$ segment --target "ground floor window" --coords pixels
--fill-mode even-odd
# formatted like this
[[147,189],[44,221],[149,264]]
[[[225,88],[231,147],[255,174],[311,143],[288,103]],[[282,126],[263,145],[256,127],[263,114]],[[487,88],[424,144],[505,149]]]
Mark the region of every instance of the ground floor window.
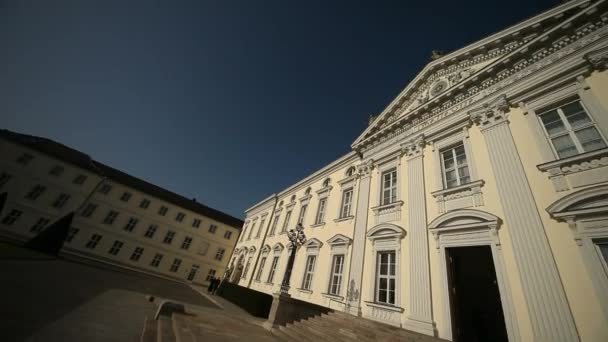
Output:
[[340,291],[342,276],[344,260],[344,255],[334,255],[332,263],[329,288],[328,293],[335,295],[339,295]]
[[306,262],[305,271],[302,284],[302,289],[309,290],[310,290],[312,282],[316,260],[316,256],[312,255],[309,255]]
[[210,281],[215,277],[216,271],[215,269],[210,269],[206,278],[206,281]]
[[244,280],[247,276],[247,274],[251,264],[252,257],[249,257],[246,264],[242,277]]
[[256,281],[260,281],[265,264],[267,257],[262,257],[255,279]]
[[608,275],[608,239],[600,239],[598,240],[594,240],[594,242],[595,248],[599,256],[605,271],[606,271]]
[[376,302],[395,305],[396,277],[396,264],[395,251],[385,251],[381,252],[378,252],[377,256],[376,281]]
[[273,281],[277,266],[279,259],[279,257],[277,256],[273,257],[273,258],[269,274],[267,280],[268,283],[272,283]]

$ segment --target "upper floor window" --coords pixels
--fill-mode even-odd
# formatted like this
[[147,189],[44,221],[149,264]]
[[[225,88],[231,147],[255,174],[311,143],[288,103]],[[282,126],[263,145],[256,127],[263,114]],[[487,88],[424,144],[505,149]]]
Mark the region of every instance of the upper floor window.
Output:
[[268,235],[271,236],[275,235],[276,230],[280,216],[280,215],[276,214],[274,218],[272,223],[270,231]]
[[144,235],[144,237],[151,238],[153,238],[158,227],[157,225],[151,224],[148,228]]
[[97,207],[97,205],[90,203],[88,203],[86,207],[82,210],[81,216],[86,217],[90,217],[96,209]]
[[224,238],[226,239],[230,239],[232,235],[232,232],[230,231],[226,231],[224,234]]
[[165,239],[164,237],[163,243],[170,244],[171,244],[174,237],[176,233],[173,231],[169,230],[166,234]]
[[46,218],[39,218],[37,222],[30,228],[30,232],[35,233],[41,232],[50,222],[50,220]]
[[215,233],[217,229],[217,225],[211,224],[209,227],[208,232],[209,230],[209,233],[215,234]]
[[221,261],[223,258],[225,251],[225,249],[223,248],[218,248],[218,249],[215,256],[215,260],[217,260]]
[[26,165],[31,162],[31,161],[34,157],[30,154],[26,153],[24,153],[19,157],[17,158],[16,162],[22,165]]
[[182,262],[182,260],[178,258],[175,258],[171,266],[169,271],[172,272],[177,272]]
[[188,250],[192,242],[192,237],[187,237],[189,236],[185,237],[183,242],[181,246],[182,249]]
[[124,230],[129,232],[133,231],[133,230],[137,224],[138,223],[138,219],[133,217],[131,217],[127,223],[124,228]]
[[92,234],[91,238],[90,239],[85,246],[87,248],[91,249],[95,249],[95,248],[102,238],[102,236],[98,234]]
[[130,260],[134,261],[138,261],[141,257],[143,253],[144,249],[141,247],[136,247],[130,257]]
[[15,223],[23,213],[23,212],[19,210],[13,209],[10,213],[3,218],[2,223],[2,224],[7,225],[11,225]]
[[153,267],[158,267],[163,258],[163,255],[158,253],[156,253],[152,260],[150,265]]
[[35,200],[46,190],[46,187],[39,184],[38,184],[34,186],[25,196],[26,199]]
[[247,240],[250,240],[252,236],[252,234],[255,228],[257,222],[255,221],[254,221],[249,229],[249,234],[248,232]]
[[292,210],[288,210],[286,214],[286,215],[283,226],[281,230],[281,232],[286,232],[288,228],[290,219],[292,212]]
[[49,174],[55,176],[60,176],[64,171],[64,167],[57,165],[50,170]]
[[206,281],[209,281],[215,277],[216,271],[215,269],[209,269],[208,276],[207,274]]
[[579,100],[574,101],[543,113],[539,114],[541,120],[546,133],[556,154],[560,159],[606,147],[606,143],[597,128],[595,123],[587,113]]
[[63,207],[66,204],[70,197],[70,195],[63,193],[61,193],[52,204],[53,207],[58,209]]
[[307,204],[303,204],[300,209],[300,211],[298,219],[298,224],[303,225],[304,220],[306,211],[307,209]]
[[323,188],[328,187],[330,184],[330,180],[331,182],[330,178],[328,178],[324,180],[323,183]]
[[145,209],[149,207],[150,203],[150,200],[146,199],[142,199],[141,203],[140,204],[140,208],[141,208]]
[[110,210],[105,218],[104,217],[103,223],[106,224],[111,224],[114,222],[118,215],[118,212],[114,211],[115,210]]
[[201,220],[199,219],[194,219],[192,225],[192,227],[196,228],[200,228],[199,227],[201,223]]
[[340,218],[345,218],[351,216],[352,198],[353,193],[353,189],[351,188],[343,191],[342,198],[340,213]]
[[116,240],[113,244],[111,248],[109,249],[108,253],[112,255],[117,255],[120,251],[124,244],[124,242]]
[[185,214],[181,212],[177,213],[175,220],[178,222],[182,222],[185,216]]
[[133,195],[129,192],[124,192],[121,197],[120,200],[124,202],[130,201],[129,200],[132,196]]
[[381,187],[382,200],[381,205],[390,204],[396,202],[397,198],[397,173],[396,169],[393,169],[382,173],[382,177],[381,178],[382,182]]
[[441,151],[441,157],[443,177],[443,181],[446,188],[450,188],[464,184],[469,183],[471,179],[464,146],[462,143],[454,147]]
[[112,187],[108,184],[104,184],[99,188],[99,192],[103,194],[108,194]]
[[3,172],[0,175],[0,188],[2,188],[12,177],[13,176],[7,173]]
[[165,216],[168,210],[169,209],[165,206],[161,206],[158,212],[159,215],[164,216]]
[[355,173],[355,167],[353,166],[351,167],[349,167],[346,172],[346,176],[349,177],[354,175]]
[[265,218],[261,219],[260,226],[259,224],[257,232],[255,236],[256,239],[260,237],[261,236],[261,232],[263,228],[265,223],[265,219],[263,219]]
[[71,227],[69,231],[68,235],[65,240],[65,241],[69,243],[73,240],[80,230],[79,228],[75,228]]
[[75,184],[82,185],[85,181],[87,178],[87,176],[82,174],[80,174],[74,178],[73,183]]
[[315,221],[315,224],[319,224],[324,223],[325,214],[327,201],[327,198],[321,198],[319,201],[317,213]]
[[305,194],[306,196],[310,195],[311,191],[311,187],[309,187],[305,190]]

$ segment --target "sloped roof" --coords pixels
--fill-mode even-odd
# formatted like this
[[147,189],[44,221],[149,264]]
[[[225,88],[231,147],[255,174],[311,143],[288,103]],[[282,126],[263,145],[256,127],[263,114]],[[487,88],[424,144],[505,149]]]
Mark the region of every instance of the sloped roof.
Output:
[[46,138],[23,134],[14,132],[4,129],[0,129],[0,137],[18,144],[23,145],[71,164],[108,178],[121,184],[125,185],[152,196],[220,222],[240,230],[243,224],[243,221],[230,215],[217,210],[145,181],[102,163],[94,160],[88,155],[70,147]]

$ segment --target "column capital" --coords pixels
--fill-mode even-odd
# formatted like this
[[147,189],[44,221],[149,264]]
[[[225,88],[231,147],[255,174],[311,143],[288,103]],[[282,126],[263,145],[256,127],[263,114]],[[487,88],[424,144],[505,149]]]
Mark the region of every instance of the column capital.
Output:
[[591,65],[594,70],[602,71],[608,69],[608,48],[602,48],[597,50],[592,51],[584,55],[583,58]]
[[405,143],[401,144],[402,153],[407,156],[408,160],[418,157],[422,157],[424,148],[426,144],[425,138],[423,133],[415,138]]
[[486,103],[479,107],[473,109],[468,112],[470,120],[474,123],[480,126],[481,129],[486,129],[502,123],[507,123],[506,116],[510,108],[510,104],[507,99],[506,95],[502,95]]
[[358,175],[363,178],[364,177],[368,177],[370,176],[374,166],[374,161],[375,160],[371,159],[361,164],[356,166]]

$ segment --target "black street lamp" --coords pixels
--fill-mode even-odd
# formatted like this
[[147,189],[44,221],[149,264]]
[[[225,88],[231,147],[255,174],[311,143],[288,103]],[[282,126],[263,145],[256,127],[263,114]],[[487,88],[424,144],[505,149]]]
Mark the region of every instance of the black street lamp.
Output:
[[290,286],[290,279],[295,258],[296,253],[298,248],[305,243],[306,237],[303,231],[304,227],[300,224],[298,224],[295,229],[291,229],[287,234],[290,242],[290,253],[287,265],[282,284],[280,290],[281,294],[288,294]]

